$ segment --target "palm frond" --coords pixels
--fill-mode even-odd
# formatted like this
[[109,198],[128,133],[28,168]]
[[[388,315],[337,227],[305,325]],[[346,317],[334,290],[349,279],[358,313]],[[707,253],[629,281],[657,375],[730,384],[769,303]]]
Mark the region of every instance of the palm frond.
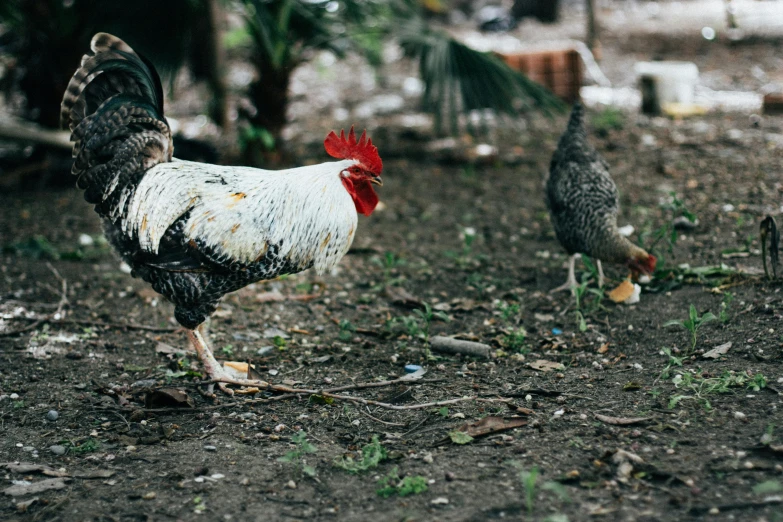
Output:
[[417,59],[421,78],[425,86],[423,101],[424,109],[433,113],[438,130],[443,130],[444,120],[448,119],[450,132],[455,133],[459,131],[459,116],[475,111],[489,109],[500,114],[517,115],[526,110],[537,109],[550,113],[564,110],[564,104],[546,88],[532,81],[521,73],[512,69],[495,55],[474,50],[444,32],[428,30],[424,24],[413,24],[397,37],[407,56]]

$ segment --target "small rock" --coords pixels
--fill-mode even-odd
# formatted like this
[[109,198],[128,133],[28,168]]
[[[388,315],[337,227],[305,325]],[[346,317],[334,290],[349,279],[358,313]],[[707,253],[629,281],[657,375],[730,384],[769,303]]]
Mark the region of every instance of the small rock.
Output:
[[445,473],[445,480],[449,482],[451,482],[457,479],[455,472],[448,471],[446,472]]
[[35,451],[35,448],[31,446],[25,446],[21,449],[26,452],[31,452]]
[[59,418],[59,414],[58,411],[54,410],[49,410],[46,415],[46,419],[50,421],[55,421]]
[[293,480],[289,480],[286,484],[286,487],[290,489],[296,489],[297,485],[296,484]]
[[216,446],[212,445],[206,445],[202,448],[207,451],[213,452],[217,451],[217,450]]
[[720,510],[716,507],[712,507],[708,512],[708,514],[712,515],[716,515],[720,513]]
[[155,499],[157,495],[156,492],[147,492],[141,497],[145,500],[150,500]]
[[64,455],[66,453],[66,449],[64,446],[60,445],[54,445],[49,447],[49,451],[58,456]]
[[16,393],[11,393],[9,397],[10,397],[11,400],[17,400],[19,399],[19,395]]
[[742,412],[736,411],[738,412],[734,412],[734,418],[739,420],[743,420],[746,419],[746,415]]
[[432,454],[430,453],[428,453],[424,455],[422,459],[423,461],[429,464],[432,464],[434,460]]
[[431,504],[436,505],[445,505],[449,503],[448,499],[444,497],[437,497],[431,501]]

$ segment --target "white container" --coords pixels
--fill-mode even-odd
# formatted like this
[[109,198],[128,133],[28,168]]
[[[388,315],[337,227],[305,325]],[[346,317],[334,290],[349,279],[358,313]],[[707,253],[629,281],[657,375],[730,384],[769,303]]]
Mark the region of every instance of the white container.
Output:
[[639,62],[635,64],[635,71],[640,82],[644,78],[653,79],[655,87],[655,95],[660,106],[672,103],[691,105],[694,101],[695,87],[699,79],[699,72],[697,67],[693,62],[670,61],[658,61],[656,62]]

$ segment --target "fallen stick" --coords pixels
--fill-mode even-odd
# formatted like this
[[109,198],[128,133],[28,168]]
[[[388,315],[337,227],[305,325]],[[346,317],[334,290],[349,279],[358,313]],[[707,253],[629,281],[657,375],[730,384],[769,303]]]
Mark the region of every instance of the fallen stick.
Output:
[[432,350],[443,353],[468,355],[488,359],[490,356],[490,346],[485,344],[469,341],[459,340],[447,337],[439,336],[431,337],[430,345]]

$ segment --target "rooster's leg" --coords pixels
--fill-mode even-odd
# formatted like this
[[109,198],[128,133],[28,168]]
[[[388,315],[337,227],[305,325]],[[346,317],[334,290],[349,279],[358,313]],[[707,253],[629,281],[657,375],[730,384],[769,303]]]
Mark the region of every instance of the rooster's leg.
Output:
[[234,395],[233,391],[226,386],[230,384],[253,387],[268,387],[269,383],[259,380],[235,379],[226,373],[223,368],[214,357],[212,352],[204,337],[200,327],[195,330],[187,330],[187,334],[191,342],[195,348],[199,358],[207,374],[212,381],[216,382],[221,390],[229,395]]
[[[211,350],[204,337],[201,330],[201,325],[196,330],[187,330],[187,334],[191,342],[195,348],[199,358],[209,378],[215,381],[221,381],[226,380],[227,376],[222,367],[214,357]],[[230,395],[234,393],[222,382],[217,382],[220,389]]]
[[605,276],[602,268],[602,264],[600,259],[597,259],[596,262],[598,273],[598,284],[599,288],[603,288],[605,283]]
[[568,277],[567,282],[562,285],[556,288],[551,290],[550,293],[561,292],[559,291],[570,290],[572,294],[575,294],[575,288],[578,286],[576,281],[575,274],[575,265],[576,259],[580,254],[574,254],[570,256],[569,262]]

